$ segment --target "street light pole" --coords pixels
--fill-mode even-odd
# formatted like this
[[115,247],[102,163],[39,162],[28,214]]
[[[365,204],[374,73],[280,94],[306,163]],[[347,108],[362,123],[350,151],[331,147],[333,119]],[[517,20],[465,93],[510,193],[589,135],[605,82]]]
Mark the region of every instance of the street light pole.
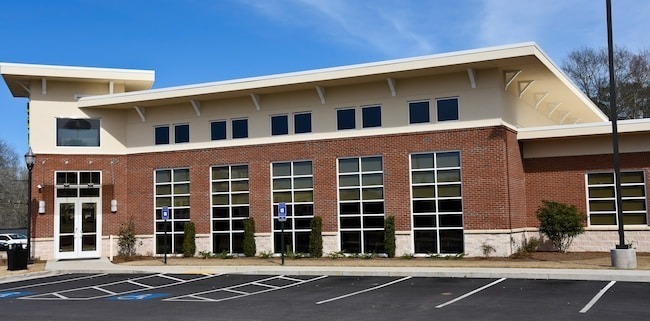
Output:
[[31,242],[31,226],[32,221],[31,217],[32,207],[32,170],[34,166],[36,156],[35,155],[29,146],[28,152],[24,155],[25,159],[26,166],[28,170],[28,185],[27,218],[27,245],[28,263],[32,263]]
[[618,114],[617,110],[616,97],[614,58],[614,51],[612,25],[612,19],[611,0],[606,0],[607,24],[608,53],[609,81],[609,91],[610,99],[609,103],[611,116],[610,117],[612,125],[613,159],[614,167],[616,203],[618,230],[619,242],[614,250],[611,251],[612,266],[617,268],[632,269],[637,269],[636,253],[630,244],[625,244],[624,218],[622,206],[621,183],[621,175],[619,149],[619,138],[617,124]]

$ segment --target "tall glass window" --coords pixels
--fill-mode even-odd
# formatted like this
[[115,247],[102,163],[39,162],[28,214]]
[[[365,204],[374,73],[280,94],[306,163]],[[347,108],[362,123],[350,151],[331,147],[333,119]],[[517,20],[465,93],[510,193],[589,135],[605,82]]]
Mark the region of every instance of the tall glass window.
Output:
[[[184,224],[190,221],[190,182],[189,169],[185,168],[177,169],[161,169],[155,171],[155,184],[154,188],[155,196],[155,218],[156,254],[164,254],[166,243],[170,253],[182,253],[182,247],[184,236]],[[166,223],[162,218],[162,208],[166,206],[169,210],[169,218]],[[167,233],[167,242],[165,243],[165,230]]]
[[282,162],[271,164],[272,178],[273,206],[273,221],[274,251],[277,253],[281,252],[281,224],[278,220],[278,204],[282,202],[286,203],[287,209],[287,219],[284,224],[285,238],[285,246],[290,250],[296,253],[308,253],[308,249],[310,230],[310,223],[314,215],[313,190],[313,169],[311,161],[296,161],[292,162]]
[[411,154],[412,218],[415,252],[419,254],[452,254],[463,253],[464,249],[463,232],[463,213],[460,152],[439,152],[437,153]]
[[349,158],[342,158],[338,160],[339,206],[339,223],[341,250],[348,253],[384,253],[384,205],[383,160],[381,156],[371,156],[373,157]]
[[[616,200],[615,179],[614,173],[610,172],[604,173],[586,173],[589,220],[589,225],[618,225]],[[647,225],[647,205],[645,181],[645,173],[642,171],[621,172],[621,191],[623,218],[624,225]]]
[[250,189],[249,188],[249,176],[248,165],[227,165],[225,166],[216,166],[211,168],[211,205],[212,211],[211,216],[212,228],[213,252],[216,253],[226,252],[231,253],[243,253],[244,224],[244,220],[248,218],[250,205],[249,200]]

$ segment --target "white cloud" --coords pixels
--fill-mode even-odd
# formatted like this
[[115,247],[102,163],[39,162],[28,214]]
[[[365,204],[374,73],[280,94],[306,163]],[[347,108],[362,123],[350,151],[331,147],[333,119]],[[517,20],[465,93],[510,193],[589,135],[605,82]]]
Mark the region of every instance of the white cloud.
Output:
[[257,10],[261,14],[272,19],[304,28],[309,28],[327,37],[329,41],[357,47],[361,50],[378,51],[387,56],[392,57],[412,56],[431,53],[436,48],[431,38],[422,30],[421,25],[428,25],[430,20],[423,12],[419,11],[417,6],[410,6],[405,3],[396,3],[381,1],[355,1],[333,0],[324,1],[314,0],[294,0],[290,1],[243,1]]
[[[264,1],[240,0],[267,18],[312,32],[332,43],[351,47],[360,52],[374,52],[389,58],[413,56],[471,48],[535,41],[556,61],[563,59],[569,51],[583,47],[600,47],[606,45],[605,2],[590,0],[478,0],[432,1],[403,0],[397,1],[376,0],[372,1],[320,0],[268,0]],[[646,48],[650,45],[649,25],[650,1],[618,0],[614,2],[615,42],[633,49]]]

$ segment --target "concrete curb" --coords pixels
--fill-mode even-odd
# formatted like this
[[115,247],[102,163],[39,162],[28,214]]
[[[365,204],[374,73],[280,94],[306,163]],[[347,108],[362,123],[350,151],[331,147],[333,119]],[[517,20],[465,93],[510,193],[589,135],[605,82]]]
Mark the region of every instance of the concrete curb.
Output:
[[61,273],[57,271],[40,271],[38,272],[27,272],[20,274],[8,275],[0,277],[0,284],[12,282],[16,282],[24,280],[47,277],[57,275]]
[[611,270],[589,269],[554,269],[520,268],[467,268],[451,267],[447,268],[439,267],[343,267],[321,266],[178,266],[174,265],[160,266],[131,266],[114,264],[105,259],[90,261],[52,261],[47,263],[45,269],[55,273],[96,273],[119,274],[152,273],[201,274],[226,274],[281,275],[321,275],[344,276],[388,276],[401,277],[405,276],[422,277],[469,278],[495,278],[561,280],[616,281],[639,282],[650,282],[650,270]]

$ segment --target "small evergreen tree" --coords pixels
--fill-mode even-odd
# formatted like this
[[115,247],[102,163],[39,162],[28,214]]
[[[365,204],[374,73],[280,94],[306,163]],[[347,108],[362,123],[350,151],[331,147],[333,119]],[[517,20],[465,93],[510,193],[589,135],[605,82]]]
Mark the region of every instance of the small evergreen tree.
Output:
[[244,232],[243,247],[244,255],[248,257],[255,256],[256,252],[255,233],[255,227],[254,218],[250,217],[244,220]]
[[311,231],[309,241],[309,253],[311,257],[317,258],[322,257],[323,253],[322,230],[322,218],[319,216],[314,216],[310,223]]
[[129,217],[126,222],[122,223],[118,233],[118,254],[127,258],[136,255],[135,246],[136,241],[135,232],[135,225],[132,217]]
[[546,235],[552,243],[555,248],[561,252],[565,252],[570,246],[574,238],[578,235],[584,232],[583,222],[585,219],[585,214],[578,211],[575,206],[551,201],[542,201],[543,205],[538,208],[536,215],[540,223],[540,232]]
[[395,229],[395,220],[394,216],[390,216],[385,218],[384,235],[384,245],[387,256],[391,258],[395,257],[396,248]]
[[196,248],[195,235],[196,237],[195,224],[192,222],[186,222],[184,226],[183,252],[183,257],[193,257],[196,252]]

